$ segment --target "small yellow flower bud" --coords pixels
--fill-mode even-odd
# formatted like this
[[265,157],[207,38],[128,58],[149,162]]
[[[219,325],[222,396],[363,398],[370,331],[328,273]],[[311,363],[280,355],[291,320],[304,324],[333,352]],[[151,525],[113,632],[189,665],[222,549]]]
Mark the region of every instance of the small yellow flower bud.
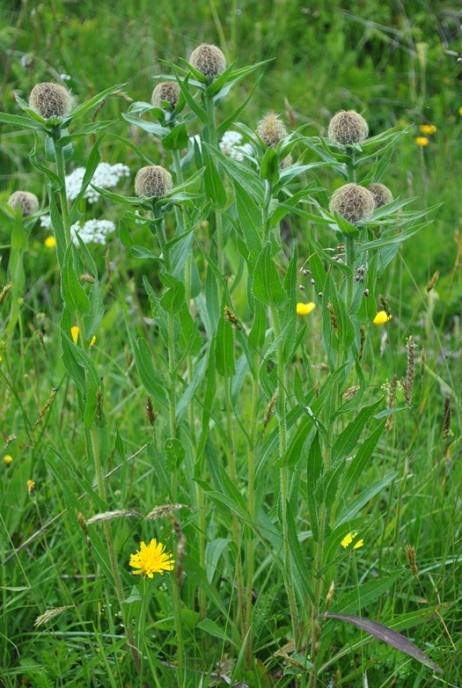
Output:
[[431,135],[432,135],[437,132],[437,128],[435,125],[431,124],[424,124],[419,126],[419,128],[420,132],[426,136]]
[[[353,541],[357,536],[358,534],[357,530],[349,533],[342,539],[341,543],[340,543],[342,547],[347,548]],[[359,539],[361,540],[356,541],[353,547],[353,549],[357,549],[362,547],[364,544],[364,539]]]
[[285,126],[280,120],[278,114],[271,112],[262,118],[258,124],[256,131],[258,135],[266,145],[268,147],[275,146],[283,139],[287,136],[287,131]]
[[152,93],[151,102],[154,107],[165,109],[162,104],[162,100],[168,102],[171,110],[173,110],[176,106],[179,98],[180,90],[179,85],[175,82],[160,82],[155,88]]
[[423,147],[427,146],[429,143],[429,139],[425,136],[417,136],[419,137],[415,137],[414,141],[418,146]]
[[366,188],[372,193],[376,209],[390,203],[393,201],[393,196],[390,190],[385,185],[378,183],[373,183]]
[[28,494],[31,495],[35,488],[36,483],[32,480],[27,480],[27,486]]
[[32,90],[30,94],[29,101],[29,106],[45,119],[55,117],[64,117],[69,114],[72,107],[73,101],[71,94],[63,86],[53,83],[38,83]]
[[350,183],[343,186],[336,190],[332,196],[330,203],[329,208],[332,213],[335,211],[349,222],[354,224],[363,220],[372,213],[375,208],[374,198],[371,192],[366,188],[356,184]]
[[199,72],[211,80],[224,72],[226,68],[226,59],[222,51],[216,45],[202,44],[192,52],[189,60],[190,64]]
[[328,137],[333,141],[344,146],[354,144],[360,143],[367,138],[369,131],[367,122],[359,113],[353,111],[339,111],[331,120],[328,129]]
[[10,465],[13,461],[13,457],[10,455],[6,455],[3,457],[3,461],[6,465]]
[[173,187],[172,177],[167,170],[160,166],[147,166],[140,169],[137,174],[135,180],[135,193],[139,196],[145,196],[149,198],[154,197],[161,198],[170,192]]
[[303,316],[308,315],[316,308],[316,304],[313,302],[306,303],[302,302],[298,302],[296,306],[296,311],[298,315],[302,315]]
[[54,249],[56,246],[56,240],[54,236],[53,235],[49,235],[51,236],[46,237],[45,242],[44,242],[46,247],[52,249]]
[[374,325],[383,325],[387,323],[393,316],[390,314],[386,314],[388,313],[384,310],[380,310],[376,315],[373,321]]
[[38,199],[34,194],[24,191],[16,191],[9,198],[7,203],[12,209],[16,211],[20,205],[23,217],[31,215],[38,211],[39,207],[39,203]]

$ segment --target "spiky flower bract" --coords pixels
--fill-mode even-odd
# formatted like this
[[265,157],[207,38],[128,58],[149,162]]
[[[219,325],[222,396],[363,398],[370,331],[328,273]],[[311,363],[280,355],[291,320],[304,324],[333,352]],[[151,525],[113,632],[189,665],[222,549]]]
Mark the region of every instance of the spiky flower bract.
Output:
[[222,51],[217,46],[208,44],[200,44],[192,53],[189,60],[190,64],[199,72],[211,80],[224,72],[226,68],[226,59]]
[[140,169],[137,174],[135,180],[135,191],[136,195],[141,196],[161,198],[171,191],[173,187],[172,177],[167,170],[160,166],[147,166]]
[[328,129],[328,137],[333,141],[344,146],[347,145],[362,143],[367,137],[369,132],[367,121],[357,112],[353,111],[339,111],[331,120]]
[[256,131],[258,135],[266,145],[268,147],[275,146],[283,139],[287,136],[287,131],[285,125],[280,120],[278,114],[270,112],[259,121]]
[[21,207],[23,217],[31,215],[37,212],[39,208],[39,202],[37,197],[32,193],[24,191],[15,191],[10,197],[6,203],[15,211],[20,207]]
[[393,200],[393,196],[389,188],[384,185],[380,183],[373,183],[366,188],[372,193],[374,200],[375,208],[379,208],[392,202]]
[[58,84],[45,82],[35,85],[30,94],[29,101],[29,106],[45,119],[49,119],[53,117],[64,117],[69,114],[72,107],[73,101],[71,94],[62,86]]
[[148,546],[142,541],[140,545],[140,550],[134,554],[130,555],[130,560],[129,565],[135,569],[133,572],[136,575],[144,575],[152,578],[155,573],[163,574],[163,572],[173,570],[174,566],[174,561],[171,553],[165,552],[165,547],[155,539],[152,539]]
[[366,188],[354,183],[349,183],[341,187],[335,191],[331,199],[329,207],[331,212],[336,212],[343,217],[350,223],[355,224],[365,219],[372,213],[375,208],[374,198],[371,192]]
[[151,99],[151,102],[154,107],[165,109],[165,106],[161,103],[167,102],[172,110],[175,108],[178,102],[180,91],[179,85],[175,82],[161,82],[154,88]]

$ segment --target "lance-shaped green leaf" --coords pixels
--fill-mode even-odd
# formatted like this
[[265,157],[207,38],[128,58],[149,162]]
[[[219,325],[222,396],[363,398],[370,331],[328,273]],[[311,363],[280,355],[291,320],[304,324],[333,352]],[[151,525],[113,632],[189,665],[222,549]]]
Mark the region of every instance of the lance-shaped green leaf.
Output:
[[277,184],[279,177],[279,163],[277,151],[274,147],[270,146],[267,149],[263,157],[260,168],[260,172],[262,179],[266,180],[272,184]]
[[332,449],[332,461],[336,462],[348,456],[354,449],[357,445],[360,436],[364,428],[377,409],[382,403],[381,399],[371,405],[363,408],[346,427],[337,438]]
[[434,671],[439,673],[443,673],[441,668],[413,643],[400,633],[384,625],[372,620],[352,615],[332,613],[327,613],[322,615],[325,618],[337,619],[351,624],[363,630],[385,643],[410,656]]
[[38,121],[17,115],[5,113],[0,112],[0,123],[8,124],[12,126],[24,129],[41,130],[46,132],[46,128],[43,124]]
[[89,300],[84,288],[79,281],[74,265],[74,255],[75,247],[71,244],[66,250],[61,275],[61,294],[66,307],[70,312],[83,313],[87,312],[90,307]]
[[73,120],[85,114],[92,109],[101,103],[105,99],[109,96],[121,90],[126,84],[118,84],[113,86],[106,89],[93,97],[72,111],[71,116]]
[[230,377],[235,374],[234,351],[234,332],[231,323],[221,314],[218,324],[216,336],[215,346],[216,364],[217,372],[224,377]]
[[144,387],[151,396],[159,401],[163,406],[167,406],[166,396],[164,390],[165,386],[165,382],[159,373],[155,370],[150,349],[148,344],[145,339],[140,338],[135,342],[133,347],[137,369]]
[[182,150],[188,148],[189,137],[187,129],[184,123],[181,123],[174,127],[167,135],[162,138],[162,145],[165,150]]
[[204,166],[204,186],[207,197],[211,199],[216,208],[222,208],[226,205],[227,199],[226,190],[216,165],[214,157],[209,151],[209,147],[204,143],[202,147],[201,154]]
[[288,300],[287,294],[281,284],[278,272],[272,256],[271,244],[268,241],[260,254],[255,265],[253,285],[253,294],[260,302],[267,306],[280,305]]

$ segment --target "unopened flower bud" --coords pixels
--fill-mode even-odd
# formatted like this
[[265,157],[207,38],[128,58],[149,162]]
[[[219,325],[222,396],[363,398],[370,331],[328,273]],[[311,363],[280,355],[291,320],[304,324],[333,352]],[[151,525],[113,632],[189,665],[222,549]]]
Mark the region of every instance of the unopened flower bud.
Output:
[[153,91],[151,99],[151,102],[154,107],[165,109],[165,108],[162,104],[163,100],[167,102],[172,110],[176,107],[179,98],[180,90],[179,85],[174,81],[172,82],[162,82],[157,85]]
[[360,143],[367,138],[369,131],[367,121],[361,115],[354,111],[339,111],[331,120],[328,129],[328,137],[337,143],[343,145],[348,145]]
[[257,127],[257,134],[268,147],[275,146],[283,139],[287,136],[287,131],[285,125],[279,120],[279,115],[271,112],[261,119]]
[[63,86],[53,83],[39,83],[32,89],[29,99],[29,106],[45,119],[56,117],[63,117],[69,114],[72,107],[73,101],[71,94]]
[[216,45],[202,44],[191,53],[189,62],[196,70],[208,78],[212,79],[223,73],[226,68],[226,59],[222,51]]
[[170,192],[173,187],[172,177],[167,170],[160,166],[147,166],[140,169],[137,174],[135,180],[135,192],[137,196],[155,197],[159,198],[164,196]]
[[24,191],[16,191],[9,198],[7,203],[12,209],[16,211],[20,205],[23,217],[31,215],[37,212],[39,208],[39,202],[37,197],[32,193]]
[[393,201],[393,196],[390,190],[384,185],[380,183],[374,183],[367,186],[368,190],[372,193],[374,200],[375,208],[379,208]]
[[372,213],[375,208],[374,198],[371,192],[364,187],[354,183],[350,183],[343,186],[336,190],[333,195],[330,202],[329,208],[332,213],[335,211],[349,222],[354,224],[363,220]]

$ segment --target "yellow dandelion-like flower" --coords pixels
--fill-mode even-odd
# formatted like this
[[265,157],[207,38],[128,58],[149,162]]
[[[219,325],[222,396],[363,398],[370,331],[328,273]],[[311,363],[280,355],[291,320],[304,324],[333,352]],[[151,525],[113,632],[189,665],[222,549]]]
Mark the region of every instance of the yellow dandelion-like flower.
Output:
[[393,316],[385,311],[386,310],[380,310],[376,315],[373,321],[374,325],[383,325],[387,323]]
[[47,248],[54,249],[56,246],[56,240],[54,236],[52,234],[45,239],[44,243]]
[[136,569],[132,572],[136,575],[142,574],[151,578],[153,578],[154,573],[158,573],[163,574],[164,571],[171,571],[174,567],[174,562],[172,554],[164,551],[165,547],[155,539],[152,539],[148,546],[142,541],[140,546],[140,550],[134,554],[130,555],[130,560],[129,565]]
[[31,495],[35,488],[35,484],[36,485],[35,481],[29,479],[28,481],[27,479],[27,486],[28,494]]
[[10,465],[13,461],[13,457],[10,455],[6,455],[3,457],[3,461],[6,465]]
[[[342,539],[341,543],[340,543],[342,547],[346,548],[354,541],[358,534],[357,530],[349,533]],[[364,546],[364,539],[360,538],[362,539],[357,540],[353,546],[353,549],[358,549]]]
[[419,128],[420,132],[426,136],[432,135],[437,132],[437,128],[435,125],[431,124],[424,124],[419,126]]
[[[75,326],[71,327],[71,336],[74,343],[77,344],[79,336],[79,327]],[[93,346],[96,342],[96,336],[94,335],[91,340],[90,342],[90,346]]]
[[429,139],[425,136],[419,136],[414,139],[414,140],[417,145],[421,147],[424,147],[428,145],[429,143]]
[[303,316],[308,315],[316,308],[316,304],[313,302],[303,303],[305,302],[299,302],[296,306],[296,311],[298,315],[302,315]]
[[461,117],[462,115],[462,108],[461,106],[458,110],[458,113]]

